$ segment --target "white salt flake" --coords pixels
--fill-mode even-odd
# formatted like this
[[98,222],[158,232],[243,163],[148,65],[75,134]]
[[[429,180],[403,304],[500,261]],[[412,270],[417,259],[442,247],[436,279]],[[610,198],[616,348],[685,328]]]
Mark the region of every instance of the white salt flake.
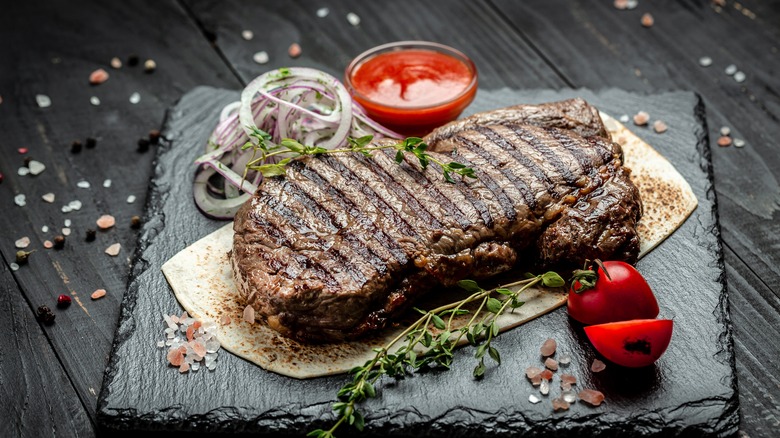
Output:
[[33,175],[38,175],[43,172],[46,168],[44,164],[40,162],[35,160],[32,160],[28,163],[29,173]]
[[743,139],[737,138],[733,140],[733,145],[738,148],[741,148],[745,146],[745,142]]
[[734,79],[737,83],[741,83],[745,81],[746,79],[746,75],[745,73],[741,71],[737,71],[734,75]]
[[121,248],[121,244],[119,243],[115,243],[106,248],[105,253],[109,255],[110,256],[117,256],[119,253]]
[[49,231],[49,227],[45,225],[41,227],[41,232],[46,233]]
[[75,201],[71,201],[68,205],[72,210],[77,211],[81,209],[82,205],[81,201],[77,200],[73,200]]
[[159,349],[160,348],[163,348],[165,345],[165,341],[158,341],[157,345]]
[[64,236],[69,236],[71,233],[71,229],[67,227],[63,227],[61,231]]
[[325,18],[329,13],[329,9],[326,7],[321,7],[323,8],[319,8],[316,12],[317,17],[321,18]]
[[17,174],[20,176],[26,176],[30,174],[30,171],[28,167],[23,166],[18,169]]
[[530,403],[535,404],[539,403],[541,400],[540,398],[532,394],[530,394],[528,399]]
[[66,205],[62,207],[61,210],[62,213],[68,213],[74,210],[70,207],[71,206]]
[[269,56],[267,52],[265,51],[258,51],[260,52],[256,52],[253,56],[253,60],[258,64],[265,64],[269,62]]
[[93,97],[90,97],[90,103],[94,106],[99,106],[101,102],[99,98],[95,96],[91,96]]
[[252,31],[250,30],[243,30],[241,33],[241,35],[243,39],[248,41],[253,39],[254,35]]
[[638,5],[638,0],[628,0],[626,4],[626,8],[627,10],[631,10],[635,9]]
[[561,396],[566,402],[570,403],[574,403],[576,400],[576,395],[574,391],[568,390],[562,392]]
[[624,114],[620,116],[619,121],[622,123],[628,123],[630,119],[629,116],[630,115]]
[[80,181],[76,184],[78,188],[88,189],[91,187],[90,183],[87,181],[84,180]]
[[550,388],[549,381],[545,379],[542,379],[540,386],[540,393],[544,395],[548,395],[549,394]]
[[26,196],[23,194],[19,194],[14,197],[14,203],[18,206],[22,207],[26,205]]
[[136,200],[136,196],[132,195],[129,195],[127,198],[126,202],[129,204],[131,204],[135,202]]
[[41,108],[46,108],[51,106],[52,102],[49,96],[41,94],[37,94],[35,97],[37,105]]
[[724,71],[727,75],[734,75],[738,70],[736,65],[735,64],[731,64],[727,66]]
[[133,92],[129,98],[130,103],[132,104],[136,104],[140,102],[141,98],[140,94],[137,92]]
[[23,249],[28,247],[31,241],[29,237],[25,236],[15,241],[15,247],[19,249]]
[[47,193],[43,195],[42,194],[42,198],[45,202],[49,203],[53,203],[55,199],[55,194],[53,193]]
[[565,366],[570,364],[571,362],[571,356],[568,354],[562,354],[558,360],[558,363]]
[[72,225],[72,221],[69,219],[65,219],[64,222],[64,226],[66,227],[70,227]]
[[360,17],[356,14],[352,12],[351,12],[346,15],[346,17],[347,21],[353,26],[357,26],[359,25],[361,21]]
[[20,267],[17,263],[13,262],[9,264],[11,271],[17,271]]
[[107,180],[104,180],[103,184],[102,184],[104,188],[110,188],[112,184],[112,181],[109,179],[105,179]]
[[711,66],[713,62],[712,58],[708,56],[704,56],[699,59],[699,65],[703,67],[707,67]]

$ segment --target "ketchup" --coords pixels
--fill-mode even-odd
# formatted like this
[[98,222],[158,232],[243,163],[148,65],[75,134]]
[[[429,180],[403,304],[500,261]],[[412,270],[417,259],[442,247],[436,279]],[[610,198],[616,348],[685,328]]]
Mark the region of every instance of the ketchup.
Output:
[[387,127],[405,135],[422,135],[434,128],[455,119],[473,99],[476,93],[476,71],[471,62],[439,51],[413,48],[376,54],[359,63],[348,72],[347,82],[354,99],[364,107],[369,116]]

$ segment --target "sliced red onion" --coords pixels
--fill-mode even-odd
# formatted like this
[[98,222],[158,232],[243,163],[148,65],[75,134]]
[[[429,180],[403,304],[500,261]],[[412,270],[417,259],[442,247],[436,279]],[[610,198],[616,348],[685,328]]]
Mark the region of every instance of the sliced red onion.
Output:
[[[269,147],[273,147],[285,138],[292,138],[304,144],[329,149],[346,147],[348,135],[355,138],[369,135],[397,138],[403,137],[371,120],[357,103],[353,102],[346,88],[333,76],[315,69],[296,67],[270,71],[256,78],[243,90],[240,102],[229,103],[221,112],[218,124],[207,142],[206,153],[194,162],[199,168],[194,186],[195,201],[201,211],[212,218],[231,219],[238,208],[256,190],[262,179],[262,174],[254,171],[248,173],[246,181],[241,174],[254,155],[252,149],[241,150],[248,141],[257,146],[259,140],[251,135],[258,129],[268,133],[272,138],[267,142]],[[210,180],[216,173],[225,179],[222,185]],[[282,156],[274,156],[267,162],[277,162]]]

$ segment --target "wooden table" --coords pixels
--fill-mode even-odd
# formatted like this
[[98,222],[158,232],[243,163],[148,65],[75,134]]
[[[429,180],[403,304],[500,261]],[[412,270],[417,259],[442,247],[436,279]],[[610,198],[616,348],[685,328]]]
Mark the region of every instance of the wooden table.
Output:
[[[705,100],[725,256],[742,418],[740,432],[750,437],[774,436],[780,424],[780,365],[776,341],[780,335],[780,222],[776,221],[780,207],[780,123],[780,54],[780,4],[766,1],[642,1],[635,10],[617,10],[610,1],[455,1],[337,2],[311,1],[260,2],[199,0],[102,2],[82,0],[55,2],[32,0],[5,5],[0,16],[0,171],[5,176],[0,186],[0,250],[4,259],[0,271],[0,393],[0,436],[95,436],[95,409],[137,238],[130,217],[142,215],[155,151],[138,152],[137,140],[160,126],[166,109],[193,86],[206,85],[237,89],[263,71],[280,66],[311,66],[339,75],[350,59],[367,48],[395,40],[431,40],[454,46],[471,55],[479,68],[481,88],[617,88],[645,92],[675,89],[697,91]],[[56,310],[56,324],[44,325],[34,319],[38,305],[54,306],[61,293],[74,295],[74,304],[65,311]],[[14,242],[25,235],[32,238],[30,263],[13,272]],[[115,215],[118,225],[86,243],[85,232],[102,213]],[[61,233],[66,218],[72,221],[64,249],[43,249],[42,241]],[[745,140],[744,148],[716,146],[721,125],[731,128],[731,137]],[[27,156],[47,165],[39,176],[16,175]],[[111,75],[102,85],[89,86],[89,74],[102,67]],[[71,142],[97,138],[96,147],[72,154]],[[747,77],[741,84],[723,70],[734,63]],[[265,50],[271,59],[265,66],[254,63],[252,54]],[[61,207],[76,199],[84,204],[80,210],[63,214]],[[103,250],[112,243],[121,243],[120,256],[108,257]],[[298,59],[288,57],[288,47],[296,41],[303,51]],[[643,13],[651,13],[656,23],[648,29],[639,23]],[[106,297],[93,302],[88,296],[99,287],[109,291]],[[51,106],[43,109],[35,102],[38,94],[50,96]],[[144,72],[143,61],[153,59],[158,67],[152,73]],[[362,20],[354,27],[345,18],[352,11]],[[114,56],[125,63],[118,71],[108,65]],[[49,191],[57,196],[51,205],[40,198]],[[26,194],[26,206],[13,203],[17,194]],[[251,41],[241,38],[245,28],[255,33]],[[132,55],[141,59],[136,67],[126,65]],[[712,66],[700,66],[701,57],[711,57]],[[329,15],[319,18],[318,9],[326,7]],[[90,188],[78,187],[80,181],[90,182]],[[130,103],[135,92],[141,101]]]

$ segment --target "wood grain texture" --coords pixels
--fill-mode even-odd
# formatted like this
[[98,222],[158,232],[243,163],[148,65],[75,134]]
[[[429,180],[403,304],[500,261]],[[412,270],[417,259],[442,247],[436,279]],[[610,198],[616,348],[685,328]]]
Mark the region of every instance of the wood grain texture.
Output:
[[[744,149],[713,147],[713,163],[723,240],[727,250],[728,279],[731,290],[731,308],[736,331],[736,353],[741,391],[742,420],[741,430],[749,436],[772,436],[766,425],[777,423],[777,412],[770,405],[780,399],[780,386],[766,383],[765,376],[778,372],[767,360],[756,360],[768,349],[776,356],[778,349],[770,340],[780,337],[778,302],[780,294],[780,221],[780,162],[776,139],[780,133],[780,82],[777,75],[780,64],[777,2],[728,2],[725,8],[717,8],[707,1],[670,2],[643,2],[633,12],[613,9],[611,2],[574,2],[552,1],[516,2],[494,0],[494,4],[533,47],[546,54],[568,81],[579,86],[595,87],[614,86],[631,90],[687,89],[700,93],[706,102],[710,138],[714,146],[721,125],[730,127],[734,138],[746,139],[747,145]],[[741,85],[723,71],[732,63],[748,76]],[[640,17],[647,11],[655,17],[654,27],[647,29],[640,26]],[[697,60],[705,55],[711,57],[714,65],[703,69]],[[671,130],[675,129],[674,120],[666,120]]]
[[94,436],[93,426],[87,413],[42,331],[21,294],[11,272],[3,263],[0,267],[0,323],[0,376],[0,436],[6,437],[21,436],[70,436],[87,437]]
[[[318,68],[340,78],[346,65],[356,56],[367,49],[389,42],[405,40],[431,40],[465,50],[478,67],[480,86],[489,88],[510,87],[560,87],[565,84],[546,63],[506,23],[496,12],[481,2],[460,1],[452,2],[426,2],[406,0],[389,2],[343,1],[328,4],[318,1],[262,2],[258,7],[246,8],[241,0],[219,2],[204,0],[184,0],[203,27],[207,35],[212,35],[217,46],[245,82],[270,69],[288,66],[306,66]],[[253,63],[252,54],[262,50],[268,51],[271,60],[266,66]],[[291,43],[300,43],[303,55],[296,59],[288,57],[287,50]],[[359,26],[352,26],[345,19],[350,11],[362,18]],[[255,36],[250,42],[241,39],[241,30],[253,30]],[[325,18],[317,17],[316,10],[326,6],[330,10]]]
[[[613,368],[602,374],[591,374],[589,366],[595,356],[578,325],[561,309],[501,335],[497,347],[503,350],[501,366],[491,367],[483,381],[472,379],[471,347],[458,351],[453,369],[445,373],[424,373],[408,380],[381,386],[381,398],[369,400],[364,408],[368,421],[366,433],[381,436],[438,436],[524,433],[528,436],[728,436],[735,431],[738,420],[730,327],[724,305],[726,300],[715,206],[710,190],[708,149],[702,124],[703,108],[692,92],[639,96],[614,89],[595,94],[586,90],[542,91],[505,89],[480,93],[470,112],[511,105],[515,101],[544,102],[580,95],[611,113],[620,113],[638,101],[659,113],[676,116],[683,129],[661,136],[645,130],[638,133],[666,156],[691,185],[700,205],[677,232],[641,261],[639,268],[659,293],[663,317],[675,319],[675,341],[657,365],[639,370]],[[163,263],[186,246],[224,224],[200,216],[190,198],[191,173],[176,163],[190,162],[201,152],[185,145],[204,145],[222,106],[237,97],[237,92],[199,88],[188,93],[172,111],[166,125],[166,137],[173,142],[161,150],[153,183],[149,219],[142,234],[143,249],[124,301],[118,334],[100,401],[99,422],[109,430],[187,430],[302,435],[308,430],[329,424],[333,415],[329,408],[336,390],[348,379],[347,375],[301,380],[276,375],[229,354],[221,353],[217,370],[180,375],[176,369],[164,366],[164,352],[154,346],[163,336],[162,312],[182,312],[159,269]],[[579,402],[563,415],[552,416],[549,400],[534,406],[526,398],[535,390],[521,377],[522,369],[539,362],[538,347],[551,335],[557,339],[559,351],[571,352],[575,362],[566,371],[576,375],[580,386],[604,390],[609,404],[594,410]],[[695,279],[699,287],[689,288],[675,279],[675,273]]]
[[[0,13],[0,58],[4,68],[0,69],[0,132],[0,170],[6,177],[0,188],[2,244],[0,250],[7,264],[15,260],[14,240],[26,235],[32,238],[30,263],[14,274],[28,304],[30,316],[41,303],[54,307],[58,294],[69,293],[75,298],[70,310],[58,313],[56,325],[43,328],[89,414],[93,415],[118,316],[119,304],[124,291],[138,233],[129,227],[131,216],[142,215],[154,153],[137,154],[136,140],[159,126],[166,108],[186,90],[200,83],[237,87],[238,83],[184,12],[174,1],[150,3],[135,1],[112,4],[87,1],[61,2],[28,1],[15,3],[13,13]],[[107,65],[114,55],[124,59],[133,54],[157,61],[157,71],[146,74],[141,66],[113,70]],[[97,217],[110,213],[116,217],[117,226],[99,234],[93,243],[84,242],[85,229],[94,228]],[[45,250],[41,243],[59,234],[66,218],[72,220],[71,233],[63,250]],[[42,161],[48,168],[39,176],[16,176],[26,156]],[[69,152],[71,140],[97,137],[97,147],[74,154]],[[105,68],[111,76],[103,85],[89,86],[89,73],[98,68]],[[79,199],[84,205],[80,211],[63,214],[60,206]],[[47,94],[53,102],[50,108],[39,108],[35,102],[35,94]],[[105,248],[116,241],[123,246],[118,258],[104,255]],[[88,297],[97,288],[107,288],[108,296],[95,302]],[[19,193],[27,195],[26,207],[14,206],[13,197]],[[54,204],[45,203],[40,196],[50,191],[57,195]],[[135,106],[128,101],[131,93],[138,92],[142,100]],[[77,188],[76,183],[83,180],[91,184],[90,189]],[[98,96],[101,106],[90,105],[90,96]],[[28,155],[17,154],[17,147],[29,147]],[[129,194],[138,197],[134,204],[125,202]],[[112,179],[111,188],[103,188],[104,179]],[[44,225],[51,229],[42,233]]]

